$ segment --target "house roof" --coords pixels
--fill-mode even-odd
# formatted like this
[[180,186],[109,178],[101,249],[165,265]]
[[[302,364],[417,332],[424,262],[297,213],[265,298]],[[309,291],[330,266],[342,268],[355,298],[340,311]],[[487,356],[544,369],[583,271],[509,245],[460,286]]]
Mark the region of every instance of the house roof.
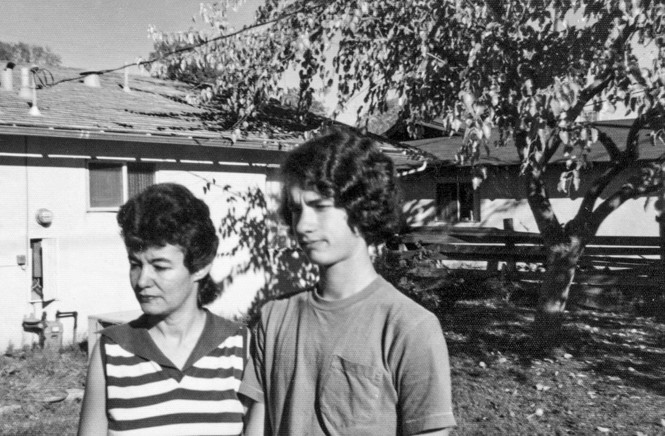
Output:
[[235,138],[232,131],[222,131],[206,118],[206,112],[198,107],[188,103],[187,95],[194,90],[190,85],[180,82],[163,80],[145,76],[128,75],[129,92],[124,91],[125,76],[121,73],[106,73],[99,75],[99,88],[85,85],[85,72],[71,68],[49,67],[40,74],[46,84],[36,89],[36,105],[39,110],[40,116],[29,115],[32,99],[21,98],[19,91],[21,87],[21,73],[20,66],[13,69],[13,89],[9,91],[0,88],[0,133],[35,136],[91,137],[152,142],[159,142],[214,146],[230,146],[254,148],[282,148],[303,141],[295,135],[273,135],[269,137],[257,134]]
[[[405,141],[404,143],[436,157],[439,165],[455,165],[455,155],[463,143],[463,138],[460,134],[419,140]],[[508,165],[517,165],[521,163],[514,146],[510,143],[502,147],[491,147],[489,153],[481,152],[480,164],[501,166]],[[596,127],[607,134],[617,145],[621,149],[625,148],[629,130],[634,120],[628,119],[623,120],[603,121],[595,123]],[[641,160],[655,160],[661,158],[665,150],[659,146],[653,146],[650,139],[648,130],[641,130],[639,138],[639,151]],[[594,143],[589,154],[589,160],[595,162],[609,162],[609,156],[603,146],[599,143]],[[560,148],[549,163],[564,163],[567,159],[563,154],[563,147]],[[489,143],[494,143],[498,138],[498,132],[494,131]]]
[[[20,97],[21,79],[21,65],[12,70],[13,86],[11,91],[0,88],[0,134],[73,138],[82,138],[165,143],[198,146],[229,147],[240,149],[268,150],[273,152],[286,151],[304,140],[302,127],[299,132],[294,128],[293,115],[288,108],[273,107],[267,115],[267,123],[281,123],[285,127],[272,130],[270,134],[247,132],[237,139],[232,131],[221,129],[214,115],[188,102],[188,94],[195,91],[191,85],[180,82],[135,75],[127,76],[130,93],[124,90],[125,74],[117,72],[105,72],[99,75],[99,87],[86,86],[86,72],[76,69],[60,67],[50,67],[38,71],[37,83],[44,82],[36,91],[36,103],[40,116],[29,115],[33,100]],[[398,143],[373,135],[369,135],[379,140],[382,149],[396,161],[398,168],[408,169],[421,165],[424,153],[414,149],[409,153]]]

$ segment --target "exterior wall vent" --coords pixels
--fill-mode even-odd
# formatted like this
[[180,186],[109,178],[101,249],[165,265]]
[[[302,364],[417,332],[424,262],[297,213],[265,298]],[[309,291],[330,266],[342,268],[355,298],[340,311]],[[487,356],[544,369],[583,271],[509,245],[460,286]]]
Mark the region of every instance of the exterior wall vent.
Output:
[[32,100],[33,96],[32,87],[30,83],[30,69],[27,67],[21,67],[21,86],[19,92],[19,97],[26,100]]
[[11,62],[8,62],[5,68],[0,73],[0,81],[1,89],[7,91],[13,91],[13,69],[15,65]]

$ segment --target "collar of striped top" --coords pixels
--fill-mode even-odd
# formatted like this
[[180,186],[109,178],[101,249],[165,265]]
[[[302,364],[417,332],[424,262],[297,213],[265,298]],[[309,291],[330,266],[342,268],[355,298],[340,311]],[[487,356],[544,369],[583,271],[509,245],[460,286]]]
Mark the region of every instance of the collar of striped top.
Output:
[[[149,326],[146,315],[142,315],[138,318],[128,323],[105,328],[100,333],[119,344],[128,351],[140,357],[154,361],[163,367],[169,367],[180,371],[162,352],[151,338],[148,332]],[[206,309],[206,323],[197,343],[182,370],[183,372],[193,364],[216,348],[229,337],[238,332],[240,325],[213,314]]]

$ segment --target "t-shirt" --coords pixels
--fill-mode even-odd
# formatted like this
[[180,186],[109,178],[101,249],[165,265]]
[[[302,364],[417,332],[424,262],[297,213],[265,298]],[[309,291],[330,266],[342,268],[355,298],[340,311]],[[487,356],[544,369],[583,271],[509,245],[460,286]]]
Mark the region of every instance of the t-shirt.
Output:
[[252,348],[252,358],[248,364],[239,393],[259,402],[266,400],[266,424],[270,435],[394,435],[409,434],[455,426],[452,412],[448,352],[439,322],[435,316],[402,294],[380,276],[366,288],[353,296],[340,300],[325,300],[314,290],[267,303],[262,309]]
[[246,328],[207,312],[206,323],[202,334],[182,369],[177,368],[160,350],[149,335],[144,317],[123,325],[110,327],[101,331],[101,353],[106,382],[107,400],[108,435],[171,435],[238,435],[242,432],[244,411],[237,395],[245,363]]

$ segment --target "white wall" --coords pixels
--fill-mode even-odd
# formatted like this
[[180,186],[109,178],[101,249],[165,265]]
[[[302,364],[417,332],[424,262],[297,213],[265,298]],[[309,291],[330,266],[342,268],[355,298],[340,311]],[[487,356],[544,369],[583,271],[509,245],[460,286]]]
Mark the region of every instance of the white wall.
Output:
[[[478,193],[480,200],[480,221],[473,224],[465,223],[461,225],[503,228],[503,218],[512,218],[515,230],[529,232],[539,232],[536,223],[526,198],[525,178],[517,175],[515,168],[495,167],[490,170],[489,178],[481,184]],[[655,207],[656,197],[642,197],[637,199],[627,201],[617,209],[603,222],[598,231],[597,235],[642,236],[659,236],[659,228],[656,219],[658,212]],[[435,214],[436,181],[442,178],[426,174],[421,174],[401,180],[406,202],[405,207],[409,224],[416,226],[431,224]],[[572,219],[577,212],[582,200],[582,196],[595,176],[603,170],[602,165],[597,165],[593,170],[582,174],[582,182],[579,191],[566,194],[557,192],[556,186],[560,172],[553,166],[546,175],[546,183],[554,211],[560,222],[564,224]],[[625,174],[623,179],[615,181],[606,192],[614,192],[626,179]],[[446,174],[454,175],[456,170],[451,168]],[[597,204],[607,198],[603,196]]]
[[[29,269],[29,264],[18,266],[16,255],[28,256],[26,236],[27,214],[26,175],[25,159],[5,159],[0,156],[0,282],[2,286],[0,290],[0,305],[4,309],[0,318],[0,351],[6,350],[7,346],[19,347],[31,337],[24,333],[21,325],[24,313],[30,310],[28,299],[30,295],[30,280],[24,269]],[[11,161],[12,165],[2,165],[3,161]]]
[[[94,212],[87,209],[87,172],[84,159],[24,158],[0,156],[0,271],[0,299],[4,312],[0,319],[0,352],[9,346],[18,347],[35,343],[37,334],[23,332],[22,319],[31,315],[39,317],[45,311],[49,320],[54,320],[56,311],[78,311],[77,337],[73,338],[73,318],[63,318],[64,342],[81,341],[87,337],[87,319],[89,315],[138,309],[128,278],[128,267],[125,249],[119,234],[115,212]],[[207,194],[202,193],[206,180],[215,179],[218,185],[230,185],[235,192],[254,187],[265,189],[265,172],[236,169],[231,173],[227,167],[197,164],[157,164],[156,182],[176,182],[184,184],[209,205],[216,225],[227,210],[226,194],[220,189],[214,188]],[[29,239],[47,239],[54,244],[56,271],[50,271],[46,298],[53,294],[55,300],[44,307],[39,303],[30,303],[31,262],[29,248]],[[222,299],[213,307],[216,312],[229,316],[239,315],[248,307],[263,282],[262,273],[256,272],[235,279],[225,290]],[[25,143],[23,137],[2,137],[0,151],[29,152],[49,150],[54,153],[73,149],[68,141],[58,140],[30,139]],[[215,278],[221,281],[232,272],[232,267],[242,258],[216,260]],[[88,143],[84,145],[90,155],[113,155],[114,150],[107,144]],[[39,208],[48,208],[53,214],[53,224],[46,228],[37,223],[35,215]],[[28,262],[23,268],[16,264],[16,255],[26,255]],[[125,144],[122,153],[126,155],[132,149]],[[159,145],[149,145],[157,154]]]

